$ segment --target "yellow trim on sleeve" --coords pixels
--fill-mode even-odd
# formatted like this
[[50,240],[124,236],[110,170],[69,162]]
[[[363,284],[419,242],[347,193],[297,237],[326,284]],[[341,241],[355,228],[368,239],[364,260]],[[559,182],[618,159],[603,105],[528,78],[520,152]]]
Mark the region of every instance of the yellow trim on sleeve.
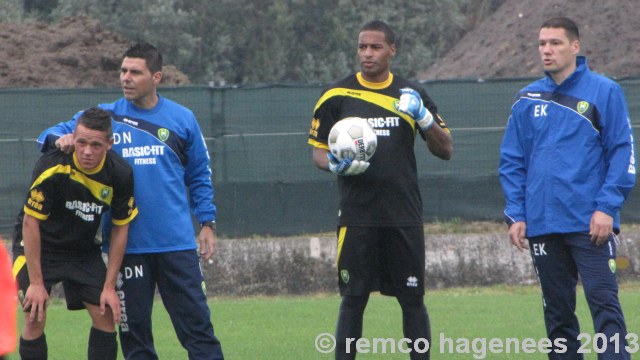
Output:
[[329,149],[328,145],[318,141],[311,139],[309,139],[307,143],[314,147],[323,149],[328,150],[330,150]]
[[42,221],[46,220],[49,216],[47,213],[47,215],[37,212],[30,208],[26,206],[24,206],[23,209],[25,213],[26,214],[31,216],[37,219]]
[[125,219],[122,219],[120,220],[112,218],[112,223],[115,225],[124,225],[132,221],[138,214],[138,208],[134,208],[130,216]]

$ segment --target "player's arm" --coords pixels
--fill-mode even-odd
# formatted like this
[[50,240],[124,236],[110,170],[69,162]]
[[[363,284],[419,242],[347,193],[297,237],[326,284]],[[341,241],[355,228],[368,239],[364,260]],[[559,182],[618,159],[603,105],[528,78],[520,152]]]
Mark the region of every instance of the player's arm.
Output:
[[129,223],[119,225],[114,225],[112,229],[108,257],[106,277],[100,299],[100,309],[101,315],[104,315],[107,304],[111,308],[114,322],[119,324],[121,314],[120,301],[115,291],[118,275],[122,262],[126,247]]
[[313,162],[317,168],[318,168],[325,171],[330,172],[329,165],[329,159],[326,155],[330,152],[329,151],[323,148],[318,147],[314,147],[312,156]]
[[613,230],[613,218],[619,212],[635,183],[636,170],[633,137],[626,101],[622,89],[617,85],[611,88],[607,101],[606,111],[600,118],[602,129],[602,141],[604,149],[606,175],[603,183],[596,197],[596,209],[590,221],[590,233],[592,241],[599,245],[605,243],[609,238]]
[[[409,115],[416,123],[424,135],[429,151],[434,155],[444,160],[450,160],[453,151],[452,136],[442,127],[443,123],[439,117],[434,105],[432,111],[426,107],[422,98],[419,92],[411,88],[400,89],[400,96],[398,104],[398,110]],[[434,117],[434,113],[439,118]]]
[[24,249],[30,283],[24,298],[23,309],[30,309],[29,321],[41,321],[43,320],[49,297],[45,287],[42,273],[41,260],[41,249],[40,220],[25,213],[23,221],[23,228],[22,232],[24,244]]
[[213,202],[215,193],[211,178],[212,174],[210,166],[210,158],[203,135],[194,116],[189,137],[187,140],[187,152],[188,160],[185,171],[185,183],[189,190],[189,194],[194,215],[200,224],[211,224],[211,226],[201,226],[200,231],[197,237],[198,247],[199,254],[203,260],[209,260],[215,252],[216,248],[216,238],[215,225],[217,210]]
[[514,108],[510,117],[507,122],[507,127],[500,148],[499,176],[505,199],[505,208],[504,212],[505,220],[509,227],[509,237],[512,244],[520,251],[526,250],[528,247],[525,242],[526,234],[525,197],[526,192],[527,170],[525,163],[525,152],[519,136],[518,121],[518,110]]
[[[434,155],[444,160],[450,160],[452,156],[453,150],[453,145],[452,138],[449,132],[444,129],[438,124],[435,126],[431,126],[427,131],[423,131],[429,151]],[[440,116],[436,114],[436,117]],[[433,120],[437,122],[439,120]]]

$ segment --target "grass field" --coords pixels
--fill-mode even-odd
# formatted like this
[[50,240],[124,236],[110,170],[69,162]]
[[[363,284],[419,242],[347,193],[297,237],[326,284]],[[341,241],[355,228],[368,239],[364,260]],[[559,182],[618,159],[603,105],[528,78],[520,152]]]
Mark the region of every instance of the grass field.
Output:
[[[465,288],[437,290],[429,290],[425,299],[431,318],[433,342],[431,346],[434,359],[546,359],[542,353],[492,354],[486,346],[483,354],[480,340],[516,338],[520,340],[531,338],[537,341],[545,336],[539,290],[537,286]],[[212,298],[210,303],[216,333],[222,342],[226,358],[232,360],[252,360],[256,359],[275,360],[333,360],[333,353],[324,354],[317,351],[314,342],[319,333],[334,333],[339,300],[336,293],[301,297]],[[49,309],[47,332],[50,360],[86,359],[86,343],[90,324],[86,312],[68,312],[62,302],[55,302]],[[394,298],[372,295],[365,314],[364,339],[389,338],[402,339],[400,310]],[[153,317],[156,348],[161,359],[187,359],[187,355],[178,342],[162,304],[157,302]],[[621,286],[620,296],[630,333],[640,332],[640,290],[640,283],[626,283]],[[578,310],[583,332],[593,333],[589,312],[580,289]],[[357,359],[409,359],[405,354],[381,354],[382,347],[374,354],[371,346],[368,354],[360,354]],[[441,347],[440,336],[452,339],[452,351],[446,346]],[[595,354],[589,354],[584,358],[596,360]],[[469,346],[464,349],[464,339],[468,339]],[[475,351],[472,341],[477,337]],[[13,355],[8,358],[14,360],[19,356]]]

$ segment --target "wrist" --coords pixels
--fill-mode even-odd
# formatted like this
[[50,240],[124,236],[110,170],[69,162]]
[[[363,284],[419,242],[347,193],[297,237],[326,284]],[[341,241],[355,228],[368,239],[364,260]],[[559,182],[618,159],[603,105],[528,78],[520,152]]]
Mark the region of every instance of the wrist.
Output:
[[211,230],[215,231],[216,229],[216,222],[214,221],[207,221],[200,223],[201,229],[205,227],[209,227]]
[[429,129],[434,123],[433,115],[425,108],[424,107],[425,112],[424,114],[420,114],[421,116],[420,118],[416,120],[416,122],[421,129],[421,130],[425,131]]

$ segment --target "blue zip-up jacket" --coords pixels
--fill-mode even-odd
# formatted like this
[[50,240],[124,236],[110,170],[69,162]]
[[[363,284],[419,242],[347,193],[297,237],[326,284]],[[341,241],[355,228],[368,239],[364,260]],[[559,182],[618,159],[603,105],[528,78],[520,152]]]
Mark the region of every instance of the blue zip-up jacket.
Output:
[[613,217],[615,233],[619,231],[620,209],[635,183],[635,164],[633,136],[627,107],[623,92],[619,85],[606,77],[591,72],[584,57],[578,56],[576,71],[558,86],[549,75],[527,86],[516,95],[500,150],[499,176],[506,201],[505,216],[508,223],[526,221],[527,237],[558,233],[588,232],[593,211],[599,210]]
[[[214,193],[211,178],[211,172],[209,155],[197,121],[191,110],[159,95],[158,102],[153,109],[140,109],[124,98],[112,103],[98,105],[112,114],[114,138],[113,150],[130,163],[134,171],[134,193],[140,214],[130,223],[126,253],[154,253],[195,249],[196,245],[191,210],[199,222],[215,220],[217,210],[213,204]],[[63,135],[72,133],[81,111],[74,116],[72,120],[60,123],[44,131],[37,139],[42,152],[52,146],[57,138]],[[110,239],[107,235],[102,239]]]

